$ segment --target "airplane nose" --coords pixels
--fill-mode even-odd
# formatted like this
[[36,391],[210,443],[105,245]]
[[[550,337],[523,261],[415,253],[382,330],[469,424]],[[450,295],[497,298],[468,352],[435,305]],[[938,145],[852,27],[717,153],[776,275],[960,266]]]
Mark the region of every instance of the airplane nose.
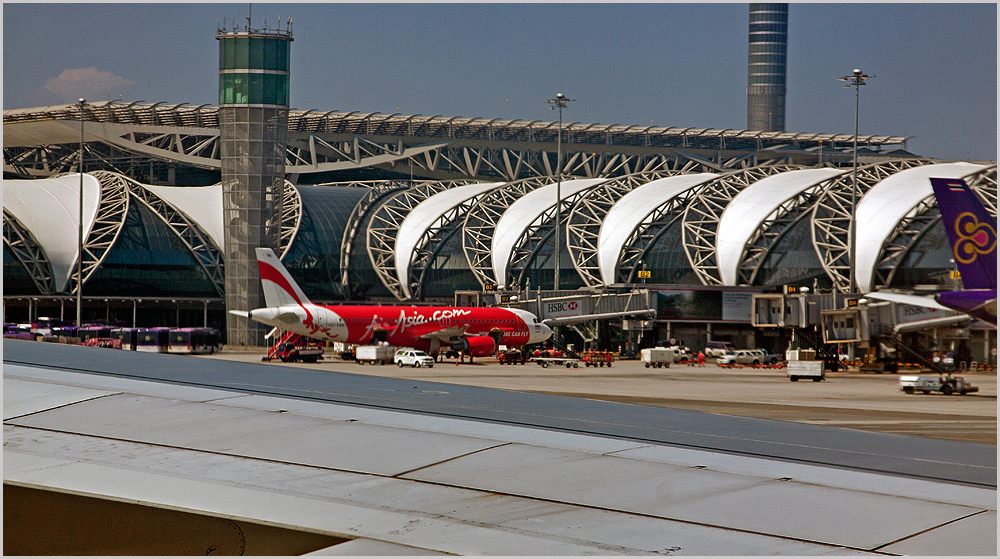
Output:
[[539,333],[539,337],[533,342],[540,342],[548,340],[552,334],[552,329],[548,325],[544,324],[540,324]]

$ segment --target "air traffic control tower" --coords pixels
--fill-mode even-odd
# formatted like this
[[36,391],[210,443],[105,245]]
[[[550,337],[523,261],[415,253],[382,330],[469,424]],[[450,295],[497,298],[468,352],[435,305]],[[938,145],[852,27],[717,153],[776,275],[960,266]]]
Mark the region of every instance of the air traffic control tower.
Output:
[[[267,246],[278,252],[281,200],[284,185],[286,144],[288,132],[291,27],[288,23],[285,30],[252,28],[248,17],[246,27],[239,29],[219,29],[217,36],[219,43],[219,107],[221,174],[223,200],[226,309],[231,310],[248,310],[265,306],[254,249]],[[227,312],[227,337],[229,345],[262,345],[268,327]]]

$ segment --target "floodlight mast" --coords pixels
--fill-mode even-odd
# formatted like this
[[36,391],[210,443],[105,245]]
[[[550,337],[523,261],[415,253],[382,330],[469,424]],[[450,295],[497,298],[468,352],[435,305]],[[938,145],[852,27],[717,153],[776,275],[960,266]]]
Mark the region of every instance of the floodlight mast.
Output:
[[547,103],[554,105],[549,110],[556,110],[558,107],[559,115],[559,124],[557,140],[557,178],[555,232],[554,280],[554,290],[558,291],[560,287],[561,226],[561,184],[562,166],[561,143],[562,121],[562,109],[566,107],[568,102],[576,100],[566,98],[562,93],[557,93],[556,98],[547,100]]
[[856,210],[858,187],[858,150],[859,96],[860,86],[866,85],[866,79],[876,77],[865,74],[859,69],[854,69],[851,75],[843,76],[837,80],[848,82],[845,88],[854,87],[856,94],[855,117],[855,129],[853,141],[853,176],[851,194],[851,212],[848,235],[849,239],[849,251],[848,255],[849,265],[848,291],[852,293],[857,292],[855,273],[856,273]]
[[76,324],[77,328],[82,328],[82,294],[83,276],[82,271],[83,249],[83,232],[84,226],[83,222],[84,186],[84,107],[87,103],[84,98],[80,98],[77,103],[80,111],[80,141],[79,160],[78,164],[79,168],[79,202],[78,225],[78,246],[77,275],[77,287]]

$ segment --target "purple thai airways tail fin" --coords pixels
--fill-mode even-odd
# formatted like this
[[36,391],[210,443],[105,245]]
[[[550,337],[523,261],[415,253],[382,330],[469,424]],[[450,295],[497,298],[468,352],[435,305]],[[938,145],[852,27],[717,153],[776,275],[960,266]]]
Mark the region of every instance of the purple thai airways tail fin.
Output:
[[997,289],[997,264],[996,253],[997,237],[996,230],[997,220],[990,215],[977,197],[962,179],[930,178],[942,217],[942,222],[946,230],[955,262],[958,267],[964,289]]

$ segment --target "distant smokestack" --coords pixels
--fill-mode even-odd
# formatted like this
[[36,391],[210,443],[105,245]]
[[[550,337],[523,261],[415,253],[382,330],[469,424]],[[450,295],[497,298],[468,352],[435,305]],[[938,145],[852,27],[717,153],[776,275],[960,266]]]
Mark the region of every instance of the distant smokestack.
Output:
[[788,4],[749,4],[749,24],[747,110],[747,129],[765,131],[785,131],[786,68]]

